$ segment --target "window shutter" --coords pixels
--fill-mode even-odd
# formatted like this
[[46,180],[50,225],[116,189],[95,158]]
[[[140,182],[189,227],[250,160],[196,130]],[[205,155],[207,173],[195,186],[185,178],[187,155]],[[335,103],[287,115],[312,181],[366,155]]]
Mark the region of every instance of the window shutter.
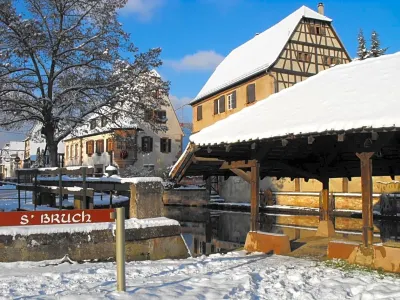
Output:
[[[86,144],[86,154],[89,154],[89,143],[91,142],[87,141]],[[72,157],[72,146],[71,148],[71,159]]]
[[168,139],[168,151],[166,152],[170,153],[171,151],[171,139]]
[[236,91],[233,91],[232,94],[232,109],[236,108]]
[[226,112],[225,111],[225,97],[223,94],[219,99],[219,109],[220,113]]
[[214,115],[218,114],[218,99],[217,99],[215,100],[214,101]]
[[165,151],[166,153],[166,145],[165,141],[166,142],[164,138],[160,138],[160,152],[164,153]]
[[153,150],[153,138],[151,137],[149,137],[149,152],[152,152]]
[[200,104],[197,108],[197,121],[203,120],[202,119],[202,107]]
[[253,103],[255,100],[255,84],[253,83],[254,84],[249,84],[247,87],[247,102],[249,103]]

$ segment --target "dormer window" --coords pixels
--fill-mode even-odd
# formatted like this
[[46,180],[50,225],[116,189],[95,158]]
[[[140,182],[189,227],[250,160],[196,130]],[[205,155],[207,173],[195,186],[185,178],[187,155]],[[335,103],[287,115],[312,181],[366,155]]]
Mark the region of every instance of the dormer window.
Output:
[[92,130],[96,128],[97,124],[96,125],[97,121],[96,123],[97,120],[96,119],[92,119],[91,121],[90,119],[90,129]]
[[102,116],[101,119],[101,126],[104,127],[107,125],[108,121],[106,117],[104,116]]

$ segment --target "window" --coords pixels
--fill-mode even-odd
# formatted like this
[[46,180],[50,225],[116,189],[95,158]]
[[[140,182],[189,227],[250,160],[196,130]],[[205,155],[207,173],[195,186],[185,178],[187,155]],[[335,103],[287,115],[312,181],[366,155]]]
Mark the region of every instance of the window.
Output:
[[166,123],[167,121],[166,111],[164,110],[157,110],[159,111],[155,111],[155,114],[157,123]]
[[255,93],[255,83],[247,85],[247,103],[251,103],[255,102],[256,98]]
[[77,144],[75,144],[75,158],[78,158],[79,156],[79,151],[78,148],[79,150],[79,145]]
[[170,153],[171,151],[171,139],[165,138],[161,138],[160,141],[160,151],[163,153]]
[[114,147],[113,143],[113,139],[112,138],[108,138],[106,142],[107,142],[106,149],[107,152],[109,152],[113,151],[113,147]]
[[96,142],[96,153],[99,154],[103,153],[104,151],[104,140],[102,139],[98,140]]
[[107,125],[108,121],[106,117],[104,116],[102,116],[101,119],[101,126],[103,127]]
[[147,121],[151,121],[154,117],[154,115],[153,110],[147,109],[146,109],[144,113],[144,120]]
[[311,24],[307,25],[309,26],[309,32],[312,34],[321,35],[325,35],[326,33],[325,27],[322,26],[317,24]]
[[69,157],[69,147],[67,144],[65,153],[67,160]]
[[156,89],[158,90],[154,91],[153,96],[155,99],[161,99],[162,93],[161,89]]
[[297,55],[297,60],[300,61],[307,62],[311,62],[311,54],[302,52],[298,52]]
[[214,100],[214,115],[225,112],[225,96],[223,95],[218,98],[219,99]]
[[197,108],[197,121],[203,120],[202,119],[202,107],[200,104]]
[[91,130],[95,129],[97,124],[96,125],[97,121],[96,119],[92,119],[91,121],[90,119],[90,128]]
[[117,121],[118,117],[118,113],[113,113],[112,116],[112,121],[115,122]]
[[231,92],[233,93],[227,95],[228,109],[229,110],[235,109],[236,107],[236,91]]
[[153,141],[152,137],[148,136],[144,136],[143,138],[142,136],[142,151],[145,152],[152,152],[153,150]]
[[86,154],[90,156],[94,153],[94,141],[87,141],[86,144]]
[[332,65],[341,64],[341,59],[336,57],[328,56],[324,56],[324,64],[328,66]]
[[74,156],[74,150],[73,145],[71,145],[70,158],[72,159]]

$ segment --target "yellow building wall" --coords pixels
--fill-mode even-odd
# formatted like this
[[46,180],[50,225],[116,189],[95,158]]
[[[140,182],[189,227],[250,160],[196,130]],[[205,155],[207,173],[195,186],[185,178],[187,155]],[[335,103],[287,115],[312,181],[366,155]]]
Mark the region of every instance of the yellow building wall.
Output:
[[[230,115],[239,111],[244,108],[252,105],[258,101],[265,99],[274,92],[274,79],[269,74],[265,74],[235,87],[222,92],[193,105],[193,133],[197,132],[204,128],[209,126],[220,120],[224,119]],[[218,99],[221,95],[225,95],[225,112],[220,114],[214,115],[214,100]],[[255,91],[256,101],[249,104],[247,102],[247,85],[251,84],[255,82]],[[228,106],[227,95],[234,91],[236,91],[236,108],[228,111]],[[201,105],[202,107],[202,120],[197,121],[197,107]]]
[[[361,177],[352,177],[351,181],[348,181],[348,191],[343,190],[343,178],[336,178],[330,179],[329,186],[330,192],[339,193],[345,192],[352,193],[361,193]],[[276,191],[295,192],[295,180],[291,181],[290,178],[285,178],[278,180],[272,177],[272,183]],[[373,193],[381,193],[385,192],[385,187],[387,190],[387,185],[393,182],[390,176],[377,176],[373,178]],[[304,179],[300,179],[300,192],[320,192],[322,189],[322,183],[314,179],[310,179],[307,183]],[[400,176],[396,176],[394,180],[398,181],[400,180]],[[391,188],[390,191],[392,191],[397,188]],[[400,185],[399,187],[398,187],[400,192]]]

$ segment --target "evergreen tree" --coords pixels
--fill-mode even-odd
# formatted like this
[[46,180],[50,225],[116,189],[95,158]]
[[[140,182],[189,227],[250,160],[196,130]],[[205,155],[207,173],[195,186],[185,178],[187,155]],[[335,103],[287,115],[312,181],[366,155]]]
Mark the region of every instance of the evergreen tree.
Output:
[[372,57],[378,57],[385,54],[387,48],[381,48],[380,46],[380,42],[378,34],[376,31],[373,31],[371,37],[371,47],[369,52],[369,56]]
[[361,28],[358,35],[358,48],[357,53],[358,57],[360,60],[364,60],[364,59],[368,58],[368,54],[369,54],[367,50],[365,37],[364,36],[363,31]]

